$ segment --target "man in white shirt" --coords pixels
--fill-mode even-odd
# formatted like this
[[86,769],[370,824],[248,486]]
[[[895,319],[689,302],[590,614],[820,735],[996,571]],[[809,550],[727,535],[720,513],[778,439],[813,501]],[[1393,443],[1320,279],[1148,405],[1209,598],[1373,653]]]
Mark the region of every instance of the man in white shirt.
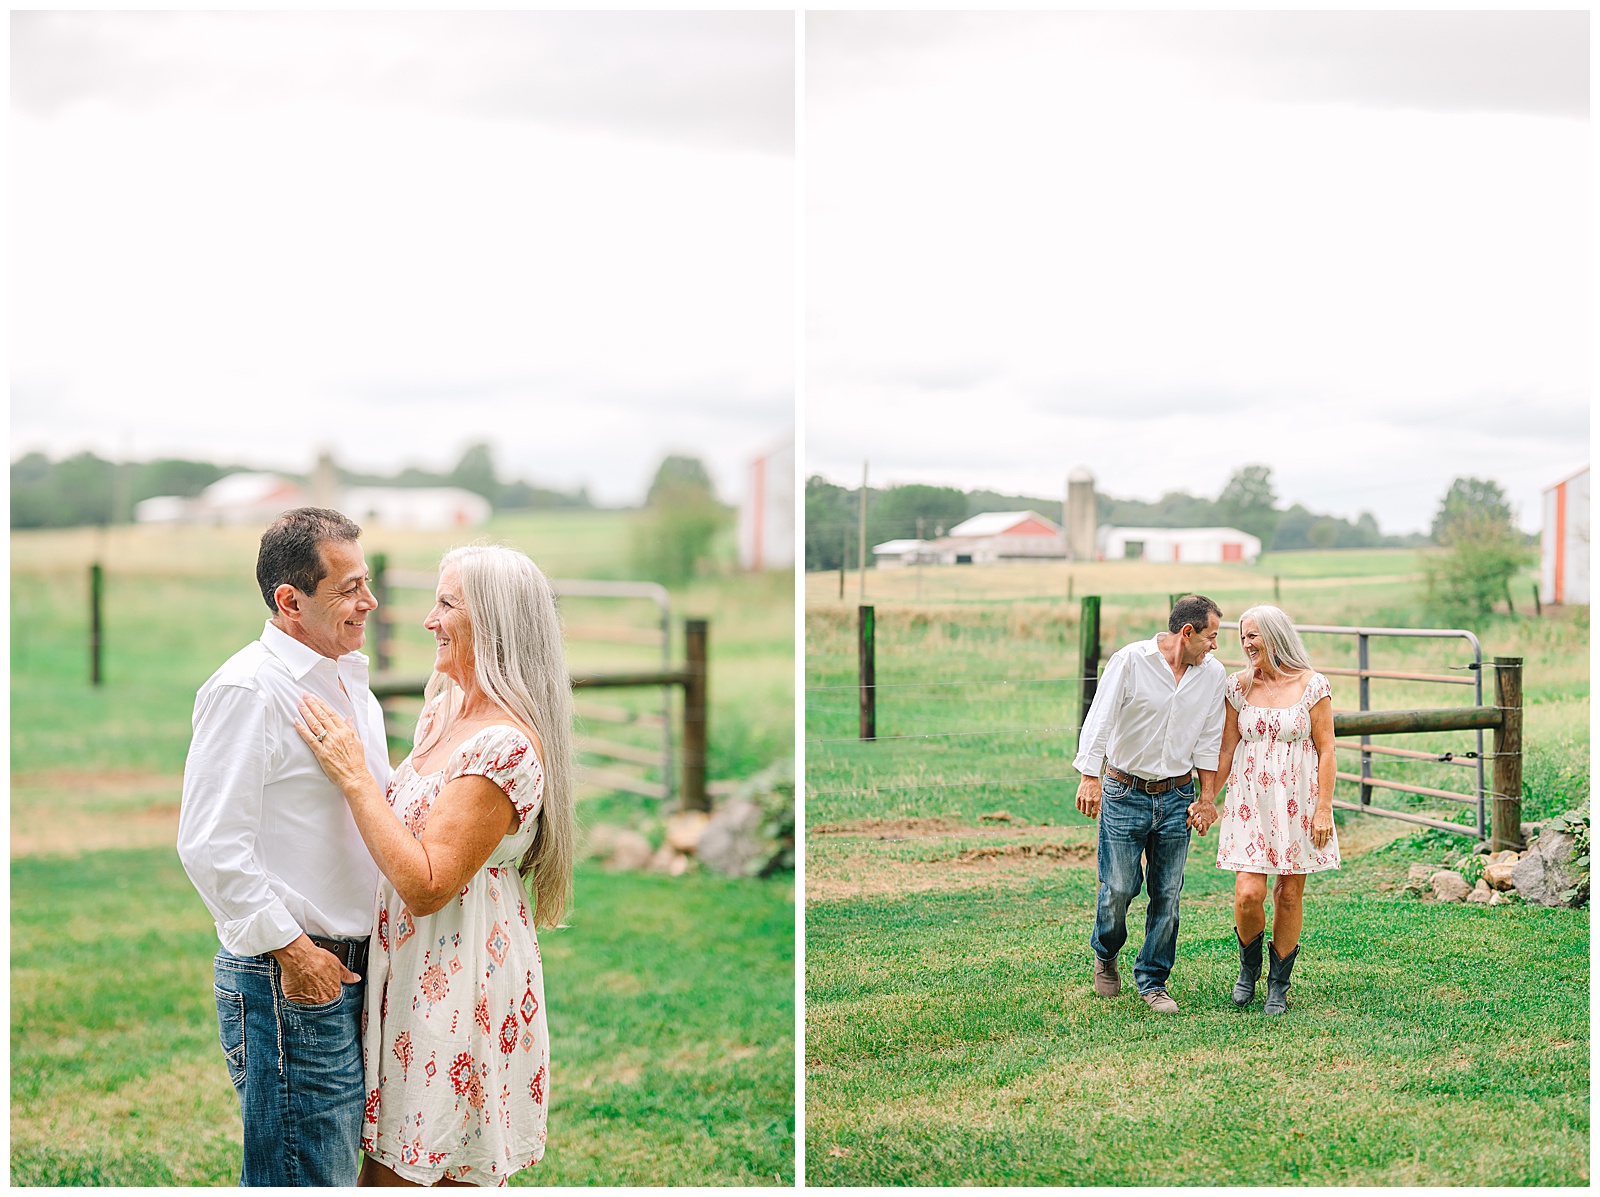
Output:
[[214,964],[222,1051],[241,1103],[244,1132],[243,1185],[354,1185],[365,1099],[360,1029],[366,960],[378,873],[344,800],[293,727],[301,692],[316,694],[359,728],[369,770],[386,787],[390,771],[381,709],[369,689],[367,658],[360,653],[367,618],[376,607],[356,525],[336,511],[306,507],[283,514],[262,535],[256,576],[271,615],[260,638],[228,660],[197,692],[178,834],[179,858],[215,920],[221,947]]
[[[1146,934],[1133,971],[1138,993],[1155,1012],[1169,1014],[1179,1009],[1165,987],[1175,960],[1181,888],[1192,827],[1204,835],[1219,816],[1214,805],[1223,723],[1226,670],[1213,656],[1222,612],[1210,598],[1193,595],[1180,599],[1169,615],[1169,631],[1118,650],[1108,661],[1080,736],[1074,766],[1082,776],[1075,801],[1080,812],[1099,819],[1097,911],[1092,936],[1094,990],[1103,997],[1117,996],[1122,986],[1116,958],[1127,938],[1126,910],[1142,886],[1141,855],[1147,861],[1149,877]],[[1196,799],[1193,775],[1198,768],[1201,788]]]

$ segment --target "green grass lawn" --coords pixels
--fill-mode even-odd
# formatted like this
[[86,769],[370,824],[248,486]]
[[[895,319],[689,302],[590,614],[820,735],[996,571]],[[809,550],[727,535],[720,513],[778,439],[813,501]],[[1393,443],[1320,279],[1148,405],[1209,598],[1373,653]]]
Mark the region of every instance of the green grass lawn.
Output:
[[[1229,996],[1238,961],[1232,938],[1231,877],[1214,869],[1214,840],[1196,840],[1191,853],[1178,960],[1169,988],[1183,1010],[1171,1019],[1153,1015],[1132,993],[1130,965],[1142,939],[1142,898],[1131,908],[1122,997],[1100,1000],[1090,989],[1088,939],[1096,890],[1093,866],[1062,865],[1003,886],[807,903],[807,1181],[817,1185],[1273,1185],[1587,1184],[1588,1178],[1588,920],[1586,911],[1435,906],[1368,889],[1404,877],[1403,853],[1311,881],[1289,1015],[1276,1021],[1232,1006]],[[942,868],[960,870],[951,844]]]
[[[911,579],[876,575],[878,742],[856,740],[855,613],[813,577],[807,611],[807,1182],[815,1184],[1580,1184],[1588,1181],[1588,912],[1443,906],[1403,898],[1406,865],[1467,849],[1472,841],[1369,816],[1337,814],[1347,867],[1312,879],[1291,1015],[1276,1023],[1233,1008],[1232,875],[1215,869],[1215,837],[1192,843],[1177,967],[1170,984],[1184,1014],[1162,1021],[1130,994],[1109,1003],[1093,996],[1088,975],[1095,826],[1073,809],[1078,664],[1076,603],[1040,594],[1063,580],[1021,567],[995,567],[993,593],[981,593],[985,570],[957,571],[945,594],[917,603]],[[1524,818],[1545,818],[1586,802],[1590,780],[1587,612],[1544,620],[1496,618],[1478,630],[1485,652],[1525,658]],[[1414,553],[1302,554],[1199,580],[1230,614],[1272,597],[1272,575],[1281,575],[1282,605],[1301,622],[1425,627]],[[1105,653],[1163,626],[1168,594],[1196,588],[1179,568],[1098,566],[1103,593]],[[1372,667],[1437,673],[1471,659],[1458,643],[1375,641]],[[1470,704],[1472,689],[1374,680],[1375,709]],[[1378,776],[1467,792],[1469,769],[1378,758]],[[1377,790],[1378,805],[1465,820],[1467,807]],[[1469,733],[1379,739],[1381,745],[1469,751]],[[1353,665],[1353,642],[1307,638],[1318,665]],[[1143,899],[1131,911],[1124,982],[1142,938]],[[1356,707],[1354,680],[1334,678],[1336,707]],[[1225,635],[1220,657],[1239,655]]]
[[[541,934],[554,1060],[549,1144],[545,1160],[513,1183],[581,1185],[787,1184],[793,1180],[793,905],[789,883],[738,882],[704,875],[676,878],[580,870],[569,928]],[[241,1164],[239,1110],[218,1046],[210,963],[217,946],[211,921],[170,848],[15,860],[11,880],[11,1179],[17,1185],[233,1185]]]
[[[259,530],[121,528],[12,535],[12,1180],[28,1184],[236,1184],[239,1164],[238,1108],[221,1059],[209,978],[216,933],[171,850],[194,691],[226,657],[259,635],[266,612],[251,579]],[[794,908],[790,883],[610,873],[580,869],[572,928],[542,937],[556,1074],[548,1155],[526,1182],[593,1185],[792,1184],[794,1148]],[[683,618],[710,620],[709,777],[732,784],[793,753],[793,588],[790,574],[722,575],[672,590],[674,657],[681,660]],[[554,577],[627,577],[628,512],[535,513],[494,521],[486,534],[525,549]],[[429,570],[460,535],[373,532],[363,539],[369,555],[385,551],[395,569]],[[613,791],[580,802],[579,823],[628,822],[659,838],[663,804]],[[97,558],[106,565],[105,686],[88,686],[86,564]],[[425,669],[432,655],[418,627],[428,605],[420,593],[395,595],[399,664]],[[573,668],[616,667],[615,649],[573,642]],[[650,706],[655,692],[606,691],[605,704]],[[570,624],[594,617],[580,602],[563,611]],[[623,740],[612,725],[579,727]]]

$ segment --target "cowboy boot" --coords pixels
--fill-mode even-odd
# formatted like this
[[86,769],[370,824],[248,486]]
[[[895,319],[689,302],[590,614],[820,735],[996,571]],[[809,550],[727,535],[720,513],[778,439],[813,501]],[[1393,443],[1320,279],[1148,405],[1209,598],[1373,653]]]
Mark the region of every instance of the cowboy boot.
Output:
[[1236,938],[1239,942],[1240,958],[1240,973],[1232,992],[1232,999],[1235,1005],[1242,1007],[1248,1005],[1253,999],[1262,967],[1264,930],[1246,945],[1236,928]]
[[1287,1012],[1290,986],[1290,976],[1298,950],[1298,945],[1286,958],[1279,958],[1274,945],[1269,945],[1269,953],[1267,993],[1262,1012],[1270,1016]]

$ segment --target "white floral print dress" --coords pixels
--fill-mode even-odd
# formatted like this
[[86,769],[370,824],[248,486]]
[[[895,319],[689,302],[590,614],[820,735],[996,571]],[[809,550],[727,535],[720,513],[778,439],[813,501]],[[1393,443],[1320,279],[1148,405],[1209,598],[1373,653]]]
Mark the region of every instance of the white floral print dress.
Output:
[[519,829],[506,837],[454,901],[432,915],[414,916],[386,878],[380,879],[371,946],[363,1037],[367,1098],[361,1147],[404,1179],[428,1186],[444,1179],[501,1186],[512,1173],[540,1161],[544,1151],[549,1088],[549,1054],[540,955],[518,862],[535,838],[545,778],[529,737],[513,726],[497,725],[478,731],[459,746],[439,771],[419,776],[408,757],[394,773],[386,798],[414,835],[423,833],[434,800],[448,782],[466,774],[483,775],[504,789],[520,817]]
[[1303,874],[1340,867],[1337,831],[1322,850],[1314,847],[1310,827],[1316,803],[1318,756],[1311,734],[1310,707],[1332,693],[1326,677],[1314,673],[1298,703],[1286,708],[1255,707],[1247,702],[1238,674],[1230,676],[1225,688],[1226,699],[1237,713],[1240,736],[1227,782],[1226,807],[1221,818],[1218,868],[1268,874]]

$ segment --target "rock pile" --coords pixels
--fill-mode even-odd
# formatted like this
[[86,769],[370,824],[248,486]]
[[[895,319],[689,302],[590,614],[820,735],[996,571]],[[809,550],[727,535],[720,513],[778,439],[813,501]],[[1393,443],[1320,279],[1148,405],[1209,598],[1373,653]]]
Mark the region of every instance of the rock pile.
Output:
[[[1525,832],[1532,831],[1536,837],[1527,851],[1490,851],[1488,844],[1482,844],[1448,868],[1420,862],[1410,865],[1404,892],[1416,897],[1429,897],[1437,901],[1497,905],[1524,903],[1549,906],[1565,905],[1561,895],[1572,887],[1576,878],[1570,863],[1575,836],[1551,827],[1540,832],[1538,825],[1523,824]],[[1474,885],[1467,877],[1481,869]]]

